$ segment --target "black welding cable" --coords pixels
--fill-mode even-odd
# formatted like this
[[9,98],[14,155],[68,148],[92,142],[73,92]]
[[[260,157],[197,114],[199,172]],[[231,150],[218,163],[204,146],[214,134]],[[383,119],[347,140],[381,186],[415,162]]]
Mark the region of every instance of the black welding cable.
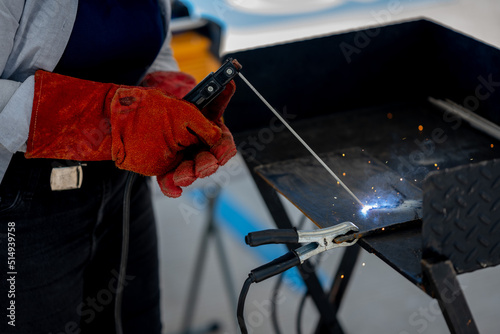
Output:
[[278,311],[277,310],[277,299],[278,293],[284,278],[284,274],[280,274],[278,278],[274,287],[273,292],[271,299],[271,320],[273,327],[274,330],[276,334],[282,334],[279,324],[277,316]]
[[[302,329],[302,319],[303,311],[305,306],[305,302],[308,296],[309,296],[309,292],[307,289],[300,300],[297,312],[296,321],[296,330],[297,334],[301,334],[302,332],[301,327]],[[323,254],[325,253],[322,253],[318,254],[316,263],[312,266],[316,267],[321,263]]]
[[137,174],[128,171],[123,200],[122,234],[122,238],[121,255],[118,279],[115,300],[115,305],[114,314],[116,334],[122,334],[123,332],[121,315],[122,297],[123,299],[124,280],[128,258],[129,239],[130,227],[130,211],[131,191],[135,178]]
[[302,316],[306,300],[308,295],[309,295],[307,290],[303,295],[300,301],[297,313],[296,320],[296,330],[297,334],[301,334],[302,332],[301,328],[302,326]]
[[[279,325],[278,318],[277,313],[278,315],[277,299],[279,292],[281,286],[284,278],[284,274],[281,274],[278,278],[274,287],[272,291],[273,291],[271,298],[271,320],[274,330],[276,334],[280,334],[282,333],[281,329]],[[302,215],[297,225],[298,230],[302,229],[307,219],[306,215]]]
[[249,276],[245,281],[241,290],[238,301],[237,310],[237,318],[239,327],[242,334],[248,334],[248,331],[245,323],[244,314],[244,306],[246,297],[250,286],[253,281],[251,277]]

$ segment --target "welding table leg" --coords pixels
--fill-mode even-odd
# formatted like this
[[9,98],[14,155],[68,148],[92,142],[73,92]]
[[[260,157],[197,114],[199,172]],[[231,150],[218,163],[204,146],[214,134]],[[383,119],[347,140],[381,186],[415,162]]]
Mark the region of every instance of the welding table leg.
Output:
[[451,333],[455,334],[474,334],[479,333],[469,308],[462,290],[457,279],[456,273],[450,260],[434,263],[427,260],[422,260],[422,264],[424,276],[426,280],[425,284],[429,294],[432,297],[437,299]]
[[[350,247],[346,247],[340,263],[336,271],[329,294],[328,299],[329,301],[337,312],[340,307],[341,302],[353,273],[355,265],[361,249],[358,245],[355,245]],[[321,321],[317,327],[315,333],[319,334],[324,332],[324,325]],[[340,326],[338,326],[340,330],[338,333],[342,332]]]
[[213,196],[208,197],[208,219],[204,232],[203,230],[202,238],[198,253],[190,287],[182,324],[182,333],[186,334],[193,333],[210,333],[218,330],[219,326],[216,322],[209,325],[205,330],[193,331],[191,325],[193,317],[197,298],[202,278],[202,274],[208,251],[208,242],[210,237],[214,237],[217,254],[221,265],[223,280],[224,278],[227,293],[232,309],[236,310],[237,302],[237,298],[232,277],[229,268],[229,264],[218,227],[215,221],[215,206],[220,190],[218,188]]
[[[339,325],[336,318],[336,310],[328,300],[327,296],[324,291],[316,274],[314,266],[307,260],[298,269],[312,299],[320,315],[322,323],[325,323],[327,330],[322,333],[339,333],[338,329]],[[283,229],[291,229],[293,226],[276,192],[260,177],[252,173],[252,176],[269,211],[277,227]],[[299,244],[288,244],[287,247],[292,250],[300,246]],[[249,166],[251,170],[253,166]]]

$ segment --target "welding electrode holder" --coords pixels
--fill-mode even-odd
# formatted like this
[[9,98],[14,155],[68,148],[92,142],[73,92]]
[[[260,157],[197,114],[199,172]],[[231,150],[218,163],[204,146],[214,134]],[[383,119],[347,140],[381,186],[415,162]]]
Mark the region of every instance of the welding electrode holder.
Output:
[[208,75],[187,94],[183,99],[195,105],[200,110],[205,107],[223,91],[228,83],[238,74],[242,67],[236,59],[228,58],[215,73],[213,72]]

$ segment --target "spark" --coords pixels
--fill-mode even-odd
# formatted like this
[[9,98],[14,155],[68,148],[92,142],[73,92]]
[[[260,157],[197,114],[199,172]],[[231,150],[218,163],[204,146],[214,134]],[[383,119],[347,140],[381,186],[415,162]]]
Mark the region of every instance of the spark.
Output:
[[419,125],[418,128],[419,131],[423,131],[423,126],[421,125]]
[[376,208],[379,206],[376,204],[374,205],[367,205],[363,206],[362,210],[360,211],[364,214],[362,215],[366,215],[368,211],[374,208]]
[[365,263],[363,261],[362,266],[365,266]]
[[344,275],[341,275],[340,278],[343,279],[344,277]]

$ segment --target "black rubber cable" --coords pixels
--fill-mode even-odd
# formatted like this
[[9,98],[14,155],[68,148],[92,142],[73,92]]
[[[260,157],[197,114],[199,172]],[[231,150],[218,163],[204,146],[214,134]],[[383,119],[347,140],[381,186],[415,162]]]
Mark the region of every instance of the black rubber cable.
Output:
[[240,295],[238,300],[237,311],[237,316],[238,324],[242,334],[248,334],[248,331],[245,323],[244,314],[244,306],[246,297],[250,286],[252,282],[252,278],[249,276],[245,281],[241,290]]
[[296,328],[297,334],[301,334],[302,332],[301,328],[302,322],[302,316],[305,303],[306,300],[308,295],[309,295],[307,290],[303,295],[300,301],[297,313],[296,320]]
[[278,278],[275,285],[271,299],[271,320],[273,327],[274,330],[276,334],[280,334],[282,333],[279,325],[277,314],[277,312],[278,314],[276,301],[278,293],[284,278],[284,274],[280,274]]
[[[277,302],[276,302],[279,290],[284,279],[284,274],[281,274],[278,278],[274,287],[272,296],[271,297],[271,320],[273,327],[274,330],[276,334],[281,334],[282,332],[280,327],[279,324],[277,314],[278,316],[278,311]],[[298,230],[302,229],[307,219],[306,215],[302,215],[297,225]]]
[[131,191],[135,178],[137,174],[128,171],[123,200],[122,234],[122,238],[121,255],[115,302],[114,316],[115,322],[115,329],[117,334],[123,334],[121,314],[122,298],[123,298],[124,280],[128,259],[130,224],[130,211]]
[[[302,326],[302,317],[303,311],[307,297],[308,295],[309,297],[309,292],[307,289],[306,291],[301,298],[298,308],[297,312],[296,321],[296,330],[297,334],[301,334],[302,332],[301,328]],[[317,255],[317,260],[313,266],[313,267],[317,267],[321,262],[322,261],[322,257],[324,253],[321,253]]]

